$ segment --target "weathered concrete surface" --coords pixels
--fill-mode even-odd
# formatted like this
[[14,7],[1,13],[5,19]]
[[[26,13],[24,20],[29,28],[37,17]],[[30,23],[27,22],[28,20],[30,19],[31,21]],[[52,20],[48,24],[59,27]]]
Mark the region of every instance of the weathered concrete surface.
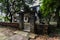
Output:
[[0,40],[4,40],[8,38],[7,36],[6,36],[2,33],[0,33]]
[[[23,31],[20,31],[13,28],[10,28],[10,27],[8,28],[8,27],[0,27],[0,40],[28,40],[29,38],[31,38],[30,40],[60,40],[60,37],[50,37],[45,35],[37,35],[33,33],[23,32]],[[38,36],[37,38],[36,36]],[[35,38],[36,37],[36,38]]]
[[13,36],[12,36],[9,38],[5,40],[28,40],[28,37],[27,37],[20,35],[15,35]]
[[32,38],[33,39],[37,36],[39,35],[33,33],[29,33],[29,38]]
[[0,27],[0,40],[28,40],[29,36],[28,38],[28,33],[26,32],[20,31],[13,28],[8,27],[10,28],[6,27]]
[[28,32],[20,31],[18,30],[13,33],[15,34],[19,34],[24,36],[28,36],[30,34]]

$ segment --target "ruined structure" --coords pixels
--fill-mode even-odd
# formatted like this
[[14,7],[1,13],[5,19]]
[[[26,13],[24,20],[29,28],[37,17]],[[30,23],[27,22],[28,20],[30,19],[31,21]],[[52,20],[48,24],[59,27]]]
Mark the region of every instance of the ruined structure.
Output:
[[[28,12],[26,12],[24,11],[24,12],[21,11],[21,12],[19,12],[17,15],[19,16],[16,16],[16,14],[14,15],[15,17],[13,18],[13,22],[18,22],[20,26],[19,26],[20,30],[23,30],[28,32],[34,32],[34,24],[35,24],[35,14],[34,11],[28,11]],[[15,19],[14,19],[15,18]],[[15,20],[15,21],[14,21]]]
[[[35,17],[38,11],[40,6],[38,1],[40,0],[36,0],[32,1],[35,3],[30,4],[32,3],[28,4],[30,3],[27,3],[29,1],[27,0],[27,2],[26,2],[29,7],[31,8],[31,11],[22,11],[17,14],[14,14],[13,18],[13,22],[18,22],[20,26],[19,26],[21,30],[27,31],[30,32],[34,32],[34,29],[35,25],[34,27],[35,23]],[[36,4],[38,5],[35,5]],[[25,10],[25,9],[24,8],[24,10]]]

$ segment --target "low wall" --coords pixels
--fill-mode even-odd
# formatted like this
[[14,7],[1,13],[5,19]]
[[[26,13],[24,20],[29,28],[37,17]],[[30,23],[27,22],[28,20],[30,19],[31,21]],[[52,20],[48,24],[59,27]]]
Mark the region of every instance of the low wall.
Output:
[[35,25],[35,30],[34,30],[36,34],[56,34],[56,29],[58,28],[54,25]]
[[[51,25],[50,24],[50,28],[49,25],[35,25],[34,30],[35,33],[38,34],[47,34],[48,32],[48,34],[52,32],[54,32],[55,29],[56,28]],[[12,23],[0,22],[0,26],[7,26],[14,27],[19,29],[19,23]],[[31,29],[30,28],[30,30],[31,30]]]
[[19,24],[17,23],[12,23],[0,22],[0,26],[8,26],[15,27],[19,27]]

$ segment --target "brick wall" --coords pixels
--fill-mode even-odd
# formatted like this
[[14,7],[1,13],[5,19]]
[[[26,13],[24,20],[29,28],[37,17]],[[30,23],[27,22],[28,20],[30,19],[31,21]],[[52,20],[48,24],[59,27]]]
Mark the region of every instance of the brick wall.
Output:
[[0,22],[0,25],[3,26],[8,26],[15,27],[19,27],[19,24],[17,23],[10,23]]

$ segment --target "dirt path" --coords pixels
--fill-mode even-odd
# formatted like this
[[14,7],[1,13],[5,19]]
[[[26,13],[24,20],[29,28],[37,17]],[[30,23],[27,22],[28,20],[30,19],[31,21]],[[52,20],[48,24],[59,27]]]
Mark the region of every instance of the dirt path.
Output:
[[4,27],[0,26],[0,40],[28,40],[30,36],[32,38],[29,40],[60,40],[60,37],[49,37],[45,35],[46,36],[42,35],[41,35],[37,37],[34,39],[35,35],[36,34],[33,34],[26,32],[21,31],[14,28],[8,27]]
[[39,37],[35,38],[37,39],[29,39],[32,40],[60,40],[60,37],[52,37],[41,36]]
[[22,39],[27,40],[28,40],[27,33],[28,35],[28,33],[20,31],[14,28],[8,27],[4,27],[0,26],[0,40],[24,40]]

